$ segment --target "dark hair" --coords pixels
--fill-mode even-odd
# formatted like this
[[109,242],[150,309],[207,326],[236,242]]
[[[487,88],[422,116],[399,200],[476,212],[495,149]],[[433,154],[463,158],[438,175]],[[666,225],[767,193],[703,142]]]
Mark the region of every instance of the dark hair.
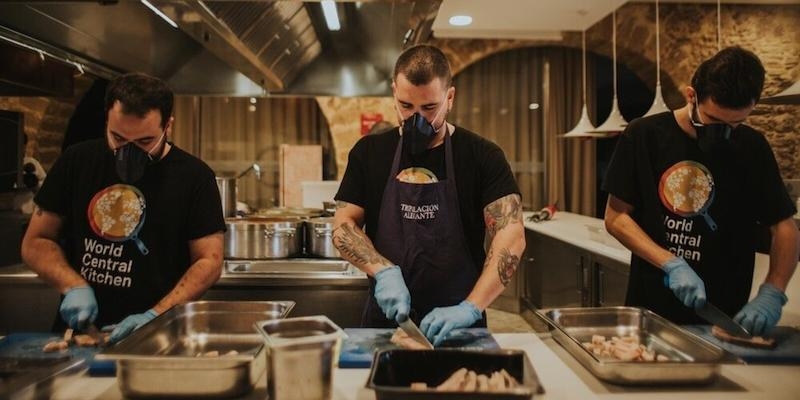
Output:
[[156,109],[160,111],[161,117],[161,128],[165,127],[172,113],[174,98],[173,92],[163,80],[141,73],[129,73],[120,76],[111,81],[106,91],[104,104],[106,116],[117,100],[121,103],[123,113],[143,117],[152,110]]
[[394,68],[393,79],[396,81],[398,75],[402,72],[413,85],[418,86],[428,84],[435,78],[440,78],[447,88],[451,85],[452,77],[450,66],[445,54],[439,49],[430,45],[421,44],[406,49],[398,58]]
[[697,93],[698,101],[702,101],[710,97],[714,102],[723,107],[737,109],[748,106],[759,101],[765,80],[765,70],[759,58],[752,52],[736,46],[723,49],[699,66],[692,77],[691,84]]

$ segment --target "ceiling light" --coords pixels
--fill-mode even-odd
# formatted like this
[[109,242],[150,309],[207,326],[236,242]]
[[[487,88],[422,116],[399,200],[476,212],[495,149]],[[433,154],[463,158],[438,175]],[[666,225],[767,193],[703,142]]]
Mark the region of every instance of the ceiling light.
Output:
[[583,103],[581,116],[576,126],[572,130],[560,136],[566,138],[574,138],[578,137],[583,138],[592,137],[596,137],[599,135],[587,133],[597,128],[592,123],[588,116],[586,88],[586,33],[585,29],[582,33],[582,89]]
[[659,19],[659,1],[656,0],[656,74],[656,83],[654,99],[650,109],[643,116],[648,116],[669,111],[670,111],[666,105],[662,95],[660,76],[660,38],[659,32],[660,28]]
[[766,104],[800,104],[800,80],[783,91],[774,95],[761,99],[761,103]]
[[339,31],[341,27],[338,15],[336,4],[334,0],[322,0],[321,3],[325,20],[329,30],[334,31]]
[[455,26],[466,26],[471,24],[473,20],[471,16],[465,15],[456,15],[449,18],[449,24]]
[[609,137],[621,133],[627,124],[627,122],[621,114],[618,107],[617,92],[617,64],[616,41],[616,9],[612,13],[612,43],[613,77],[613,91],[612,108],[610,113],[605,122],[601,124],[589,133],[600,133],[606,135],[603,137]]
[[168,23],[175,28],[179,28],[178,27],[177,23],[176,23],[166,15],[153,5],[147,0],[141,0],[141,3],[148,7],[149,9]]

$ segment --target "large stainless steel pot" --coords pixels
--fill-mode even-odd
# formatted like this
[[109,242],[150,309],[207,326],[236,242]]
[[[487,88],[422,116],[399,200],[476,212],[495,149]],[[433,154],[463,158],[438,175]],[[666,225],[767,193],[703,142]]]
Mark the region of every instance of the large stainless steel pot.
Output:
[[316,208],[286,207],[271,207],[273,208],[260,209],[253,213],[252,216],[257,217],[273,218],[292,219],[305,219],[323,216],[323,210]]
[[224,237],[225,238],[224,257],[236,259],[271,259],[291,257],[302,252],[303,230],[303,221],[298,221],[263,218],[251,218],[247,219],[226,219],[227,230]]
[[333,222],[333,217],[322,217],[320,218],[312,218],[305,221],[306,225],[306,252],[310,255],[327,258],[340,258],[340,253],[333,244],[332,240]]
[[232,176],[228,177],[224,176],[216,176],[216,183],[219,190],[222,203],[223,216],[227,218],[236,216],[237,189],[236,178]]

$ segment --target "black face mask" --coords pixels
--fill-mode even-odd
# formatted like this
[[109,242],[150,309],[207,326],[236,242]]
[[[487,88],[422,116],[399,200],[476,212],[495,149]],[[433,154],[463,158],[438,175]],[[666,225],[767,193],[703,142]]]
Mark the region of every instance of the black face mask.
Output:
[[157,155],[152,155],[135,144],[131,142],[118,148],[114,151],[115,155],[115,168],[121,180],[126,183],[135,183],[144,175],[146,168],[150,165],[154,164],[159,160],[164,147],[162,146]]
[[410,150],[411,154],[416,155],[425,151],[438,132],[420,113],[415,113],[403,121],[402,128],[404,145]]
[[692,115],[697,111],[697,101],[695,98],[695,106],[689,115],[690,121],[695,130],[697,137],[698,145],[702,151],[707,152],[719,147],[728,143],[733,129],[730,125],[723,123],[718,123],[704,124],[700,122],[696,122]]

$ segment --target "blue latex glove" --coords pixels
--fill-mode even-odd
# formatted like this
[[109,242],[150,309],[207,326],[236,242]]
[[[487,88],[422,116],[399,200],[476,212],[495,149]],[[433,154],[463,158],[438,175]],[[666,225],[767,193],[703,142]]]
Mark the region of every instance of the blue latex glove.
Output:
[[662,269],[668,274],[665,278],[665,285],[671,289],[677,298],[681,300],[685,306],[693,308],[699,308],[705,305],[706,301],[706,293],[703,281],[699,277],[696,273],[686,262],[682,257],[675,257],[663,264]]
[[423,318],[420,325],[420,329],[436,348],[445,338],[452,329],[469,327],[482,318],[482,313],[475,305],[465,300],[455,306],[435,308]]
[[70,328],[77,329],[83,329],[95,321],[98,313],[98,305],[92,288],[88,286],[82,286],[69,289],[65,294],[59,310],[62,318]]
[[[126,337],[131,333],[155,318],[158,314],[155,310],[150,309],[143,313],[129,315],[114,327],[108,339],[109,343],[114,343]],[[103,330],[109,330],[110,327],[104,327]]]
[[407,319],[410,309],[411,297],[402,275],[400,267],[395,265],[383,269],[375,274],[376,283],[374,296],[381,309],[389,320],[393,320],[398,322]]
[[760,286],[756,297],[748,303],[734,316],[734,320],[751,333],[756,336],[761,336],[772,330],[779,321],[781,316],[782,308],[788,300],[786,295],[774,286],[768,283],[765,283]]

